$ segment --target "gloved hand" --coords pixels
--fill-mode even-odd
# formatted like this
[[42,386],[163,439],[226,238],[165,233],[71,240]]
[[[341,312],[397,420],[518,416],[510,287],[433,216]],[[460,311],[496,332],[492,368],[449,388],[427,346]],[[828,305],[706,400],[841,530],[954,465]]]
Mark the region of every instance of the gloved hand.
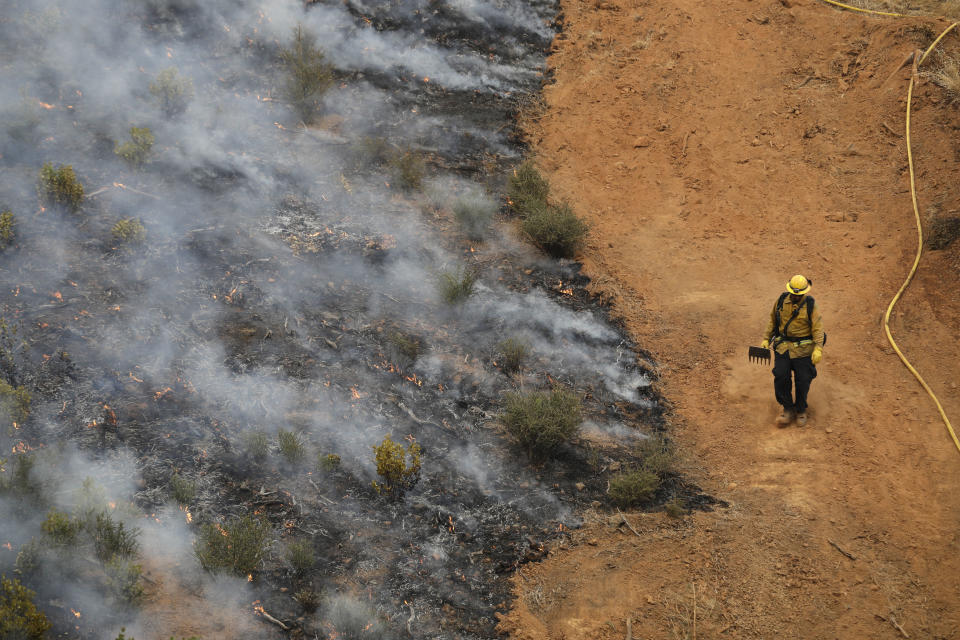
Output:
[[760,348],[767,349],[769,348],[769,340],[766,339],[762,341],[760,345]]
[[821,361],[822,357],[822,347],[816,346],[813,351],[811,356],[811,360],[814,365],[816,365]]

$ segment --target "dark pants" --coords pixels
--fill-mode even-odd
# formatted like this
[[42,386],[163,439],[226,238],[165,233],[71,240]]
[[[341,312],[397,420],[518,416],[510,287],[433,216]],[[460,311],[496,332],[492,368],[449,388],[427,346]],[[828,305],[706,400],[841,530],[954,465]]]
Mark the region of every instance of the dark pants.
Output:
[[[811,382],[818,373],[809,356],[800,358],[790,358],[788,354],[775,353],[773,373],[776,399],[786,411],[805,412],[807,408],[807,396]],[[791,385],[795,387],[795,402],[791,390]],[[791,383],[791,372],[793,376],[793,385]]]

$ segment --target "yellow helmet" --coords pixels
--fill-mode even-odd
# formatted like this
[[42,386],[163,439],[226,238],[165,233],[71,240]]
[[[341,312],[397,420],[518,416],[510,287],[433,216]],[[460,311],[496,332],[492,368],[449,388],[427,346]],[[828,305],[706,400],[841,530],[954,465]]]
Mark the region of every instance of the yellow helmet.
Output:
[[788,293],[796,295],[804,295],[809,292],[812,283],[805,277],[802,275],[798,274],[793,276],[787,284],[786,289]]

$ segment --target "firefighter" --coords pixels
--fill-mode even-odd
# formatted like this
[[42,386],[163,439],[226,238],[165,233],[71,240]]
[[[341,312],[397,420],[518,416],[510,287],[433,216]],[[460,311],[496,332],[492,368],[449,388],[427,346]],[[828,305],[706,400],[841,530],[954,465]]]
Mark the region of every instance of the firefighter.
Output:
[[774,365],[773,369],[775,396],[782,409],[776,420],[777,426],[786,427],[796,418],[797,425],[803,427],[807,422],[807,397],[810,385],[817,374],[816,366],[821,360],[826,338],[820,312],[813,298],[809,294],[812,282],[799,273],[791,278],[772,309],[761,347],[774,349]]

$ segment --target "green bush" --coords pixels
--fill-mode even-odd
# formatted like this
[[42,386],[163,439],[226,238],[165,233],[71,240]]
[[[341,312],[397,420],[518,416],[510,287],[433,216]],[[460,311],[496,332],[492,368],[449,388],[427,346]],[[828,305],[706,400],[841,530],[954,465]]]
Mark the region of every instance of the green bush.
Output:
[[437,286],[441,297],[448,305],[455,305],[463,302],[472,295],[476,281],[478,277],[476,271],[468,267],[458,267],[458,268],[441,272],[438,277]]
[[115,146],[115,154],[122,158],[129,165],[135,168],[139,167],[146,161],[149,156],[155,141],[154,136],[149,128],[145,127],[131,127],[130,132],[131,140]]
[[291,105],[304,123],[310,124],[316,115],[319,99],[333,83],[333,68],[325,60],[323,52],[316,46],[314,37],[304,32],[303,26],[298,24],[294,29],[293,40],[290,47],[280,50],[280,58],[287,72],[287,76],[283,92],[284,97]]
[[298,575],[302,575],[314,567],[315,563],[315,558],[313,546],[311,542],[306,540],[292,542],[287,548],[287,560]]
[[574,393],[561,387],[548,392],[511,393],[507,397],[504,421],[508,430],[526,450],[531,459],[541,459],[563,443],[569,441],[578,430],[581,422],[581,401]]
[[636,467],[618,474],[610,479],[609,494],[612,501],[619,506],[626,507],[638,506],[652,499],[662,483],[664,478],[671,470],[675,463],[675,453],[667,440],[658,436],[653,436],[643,440],[637,448],[637,454],[641,461]]
[[140,530],[136,528],[127,529],[122,522],[115,522],[109,514],[101,513],[96,516],[92,533],[96,555],[103,561],[108,561],[115,558],[129,558],[137,553],[139,546],[139,539]]
[[535,207],[545,205],[549,194],[549,183],[541,175],[532,162],[528,161],[516,168],[508,180],[507,195],[511,209],[518,214],[525,217]]
[[16,233],[16,219],[14,215],[11,211],[7,210],[0,213],[0,250],[5,249],[13,243]]
[[399,365],[401,369],[412,365],[420,355],[423,347],[423,341],[416,337],[397,332],[392,332],[388,338],[390,349],[390,359]]
[[391,160],[393,153],[392,147],[385,137],[365,136],[351,146],[351,154],[353,157],[353,161],[357,168],[367,165],[381,166],[387,163]]
[[403,444],[394,442],[388,433],[380,445],[373,446],[377,473],[382,478],[382,482],[373,481],[372,486],[380,494],[387,494],[395,498],[399,498],[416,484],[420,477],[421,465],[421,447],[413,440],[404,451]]
[[174,474],[171,478],[169,484],[172,496],[179,505],[185,506],[190,504],[196,496],[196,483],[193,481],[178,474]]
[[320,603],[320,593],[311,587],[305,587],[300,589],[293,595],[293,599],[303,608],[306,613],[312,613],[316,611]]
[[678,497],[675,497],[664,505],[664,512],[670,517],[676,519],[680,518],[688,513],[688,509],[687,505],[683,499]]
[[142,569],[141,565],[114,556],[105,566],[107,581],[107,586],[110,592],[117,601],[127,605],[135,605],[140,603],[144,596],[144,587],[142,581]]
[[337,595],[327,601],[324,610],[324,617],[332,627],[331,637],[341,638],[345,640],[386,640],[388,631],[376,615],[376,611],[369,605],[361,601],[342,595]]
[[111,236],[114,242],[118,245],[138,245],[143,243],[146,238],[146,230],[144,226],[138,219],[132,218],[126,218],[115,223],[111,230]]
[[306,453],[305,446],[300,435],[292,431],[280,429],[278,433],[278,449],[283,458],[292,464],[296,464],[302,461]]
[[530,208],[520,226],[525,235],[545,252],[554,257],[572,257],[582,245],[589,230],[589,226],[574,213],[570,206],[564,203],[558,206],[542,203]]
[[42,205],[47,206],[59,205],[74,211],[78,210],[84,196],[84,188],[77,178],[71,165],[62,165],[55,169],[52,163],[47,162],[41,168],[38,180],[38,195]]
[[14,387],[1,378],[0,380],[0,419],[8,420],[15,423],[21,423],[25,421],[29,415],[31,402],[31,395],[24,386]]
[[326,455],[318,454],[318,468],[323,471],[330,472],[337,470],[341,465],[341,456],[331,453]]
[[269,451],[269,439],[266,433],[257,430],[245,433],[243,436],[244,446],[249,456],[256,460],[263,460],[267,455]]
[[631,507],[641,504],[650,500],[660,486],[661,480],[657,474],[642,468],[637,468],[622,472],[610,478],[608,495],[613,502],[620,507]]
[[481,241],[486,235],[497,209],[497,204],[483,193],[470,193],[459,197],[452,206],[454,216],[464,234],[473,241]]
[[37,609],[33,601],[36,593],[21,585],[17,579],[9,580],[3,575],[0,579],[0,638],[15,640],[43,640],[46,633],[52,626],[45,614]]
[[27,577],[33,575],[39,567],[43,556],[43,551],[39,542],[34,537],[27,543],[21,545],[16,557],[14,567],[14,572],[23,577]]
[[502,340],[497,346],[501,367],[507,373],[512,373],[520,370],[530,353],[530,346],[526,341],[512,337]]
[[398,185],[403,191],[416,191],[421,189],[426,171],[426,166],[422,155],[412,151],[408,151],[391,157],[390,163],[392,178],[392,183]]
[[208,524],[202,526],[198,538],[194,544],[194,552],[202,567],[209,572],[227,571],[239,576],[245,576],[256,569],[266,554],[270,525],[263,519],[244,516],[224,525]]
[[45,499],[44,492],[44,487],[40,479],[33,474],[33,470],[36,464],[34,454],[21,454],[16,456],[9,477],[4,477],[0,489],[24,501],[30,501],[33,508],[39,507]]
[[154,82],[150,83],[149,90],[157,101],[160,108],[169,118],[184,112],[194,94],[193,81],[189,78],[181,77],[177,69],[173,67],[160,71]]
[[55,509],[51,509],[41,526],[42,530],[56,545],[65,546],[71,546],[76,543],[80,525],[67,514],[59,511]]

